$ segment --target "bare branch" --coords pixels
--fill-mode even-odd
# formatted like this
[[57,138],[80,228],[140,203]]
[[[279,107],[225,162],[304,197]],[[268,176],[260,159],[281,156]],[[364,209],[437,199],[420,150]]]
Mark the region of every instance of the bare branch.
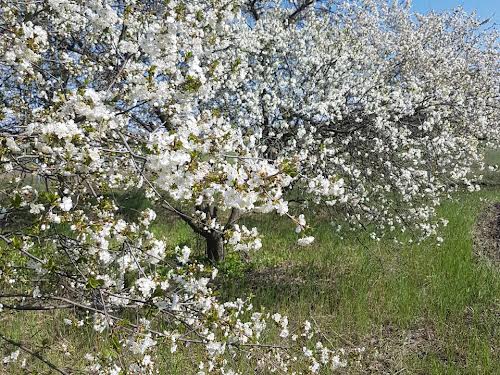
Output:
[[13,340],[5,336],[1,333],[0,334],[0,338],[12,345],[29,354],[45,364],[53,370],[60,374],[65,375],[69,375],[68,373],[59,368],[51,362],[42,357],[41,355],[31,350],[26,347],[21,343]]

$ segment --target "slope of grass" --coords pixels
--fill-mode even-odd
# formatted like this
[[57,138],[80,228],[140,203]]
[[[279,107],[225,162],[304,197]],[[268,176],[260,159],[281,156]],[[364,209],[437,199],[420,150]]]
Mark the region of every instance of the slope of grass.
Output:
[[[247,263],[232,255],[221,266],[222,277],[218,288],[222,298],[230,299],[244,295],[254,295],[253,304],[288,315],[291,321],[314,320],[335,347],[366,346],[361,368],[354,363],[345,373],[470,374],[500,374],[499,350],[500,346],[500,279],[498,271],[472,256],[472,231],[478,212],[491,202],[500,200],[500,190],[491,188],[475,193],[464,193],[442,205],[439,214],[450,221],[443,234],[445,241],[439,246],[434,240],[416,244],[398,245],[389,240],[371,241],[365,233],[347,234],[342,239],[325,219],[314,224],[316,241],[311,247],[301,248],[296,245],[296,238],[288,222],[276,217],[255,218],[248,224],[257,224],[264,236],[264,248]],[[75,362],[73,355],[66,356],[64,346],[72,353],[92,352],[96,349],[110,344],[100,340],[90,331],[81,331],[61,324],[57,314],[8,315],[4,312],[0,317],[0,332],[22,342],[34,336],[35,341],[48,347],[41,354],[62,366],[82,367],[83,363]],[[201,250],[202,245],[182,223],[157,223],[155,231],[168,239],[170,245],[187,244]],[[172,356],[168,351],[162,356],[164,374],[195,374],[196,362],[192,351]],[[241,373],[254,373],[242,364]],[[38,373],[50,373],[41,365]],[[2,373],[12,373],[6,366]]]
[[[251,264],[251,270],[239,279],[228,278],[222,289],[224,294],[230,297],[246,292],[255,294],[255,303],[278,309],[296,319],[306,319],[314,317],[325,333],[341,344],[350,343],[367,346],[367,363],[377,367],[373,371],[380,373],[403,371],[410,373],[435,374],[450,373],[493,374],[500,373],[499,351],[500,343],[499,316],[500,280],[498,272],[472,256],[472,231],[476,216],[488,202],[500,200],[498,189],[459,195],[455,200],[443,204],[439,213],[450,221],[443,234],[445,240],[440,246],[435,242],[401,245],[388,241],[374,242],[359,234],[341,240],[327,223],[316,224],[316,244],[307,248],[298,248],[285,228],[287,224],[271,220],[261,223],[265,239],[264,250]],[[386,355],[381,364],[370,358],[370,349],[382,350]],[[375,348],[369,348],[371,340]]]

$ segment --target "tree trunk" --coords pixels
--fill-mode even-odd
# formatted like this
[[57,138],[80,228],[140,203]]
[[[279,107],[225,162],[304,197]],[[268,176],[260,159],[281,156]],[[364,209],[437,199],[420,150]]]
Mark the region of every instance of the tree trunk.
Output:
[[235,209],[232,209],[227,223],[221,231],[211,231],[210,229],[206,229],[211,219],[217,218],[218,210],[216,206],[212,205],[201,205],[196,207],[197,210],[202,211],[206,214],[206,218],[201,223],[194,220],[190,215],[182,213],[179,209],[175,211],[180,217],[183,220],[194,230],[194,232],[202,236],[206,242],[206,255],[209,261],[215,264],[224,259],[224,230],[235,223],[239,218],[239,210]]
[[206,254],[208,258],[211,262],[216,263],[224,259],[224,240],[222,234],[213,233],[209,233],[205,236],[206,242]]

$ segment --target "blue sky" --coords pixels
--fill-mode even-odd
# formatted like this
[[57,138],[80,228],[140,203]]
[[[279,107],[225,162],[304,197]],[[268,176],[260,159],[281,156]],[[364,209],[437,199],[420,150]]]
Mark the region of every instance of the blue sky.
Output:
[[443,10],[452,9],[461,6],[467,11],[469,12],[476,10],[478,14],[481,18],[485,18],[492,17],[492,19],[495,23],[500,24],[500,0],[413,0],[413,9],[418,12],[425,13],[431,10]]

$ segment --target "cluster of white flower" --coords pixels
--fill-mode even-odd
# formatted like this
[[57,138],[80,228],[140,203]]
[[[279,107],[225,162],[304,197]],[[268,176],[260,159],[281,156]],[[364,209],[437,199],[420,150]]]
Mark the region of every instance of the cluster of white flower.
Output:
[[[20,77],[26,78],[28,76],[33,76],[36,80],[43,81],[43,77],[40,73],[36,74],[33,65],[38,63],[42,58],[42,53],[48,48],[47,34],[46,30],[42,27],[38,25],[34,25],[31,21],[16,25],[15,31],[4,36],[5,41],[9,43],[9,49],[4,54],[2,59],[4,63],[16,70]],[[7,7],[7,16],[14,16],[13,9]]]
[[262,243],[258,233],[257,228],[248,229],[245,225],[240,226],[237,224],[235,224],[232,232],[228,242],[236,251],[242,251],[247,253],[251,251],[258,250],[262,247]]
[[8,356],[4,357],[2,361],[4,365],[17,361],[20,353],[20,351],[19,349],[10,353]]

